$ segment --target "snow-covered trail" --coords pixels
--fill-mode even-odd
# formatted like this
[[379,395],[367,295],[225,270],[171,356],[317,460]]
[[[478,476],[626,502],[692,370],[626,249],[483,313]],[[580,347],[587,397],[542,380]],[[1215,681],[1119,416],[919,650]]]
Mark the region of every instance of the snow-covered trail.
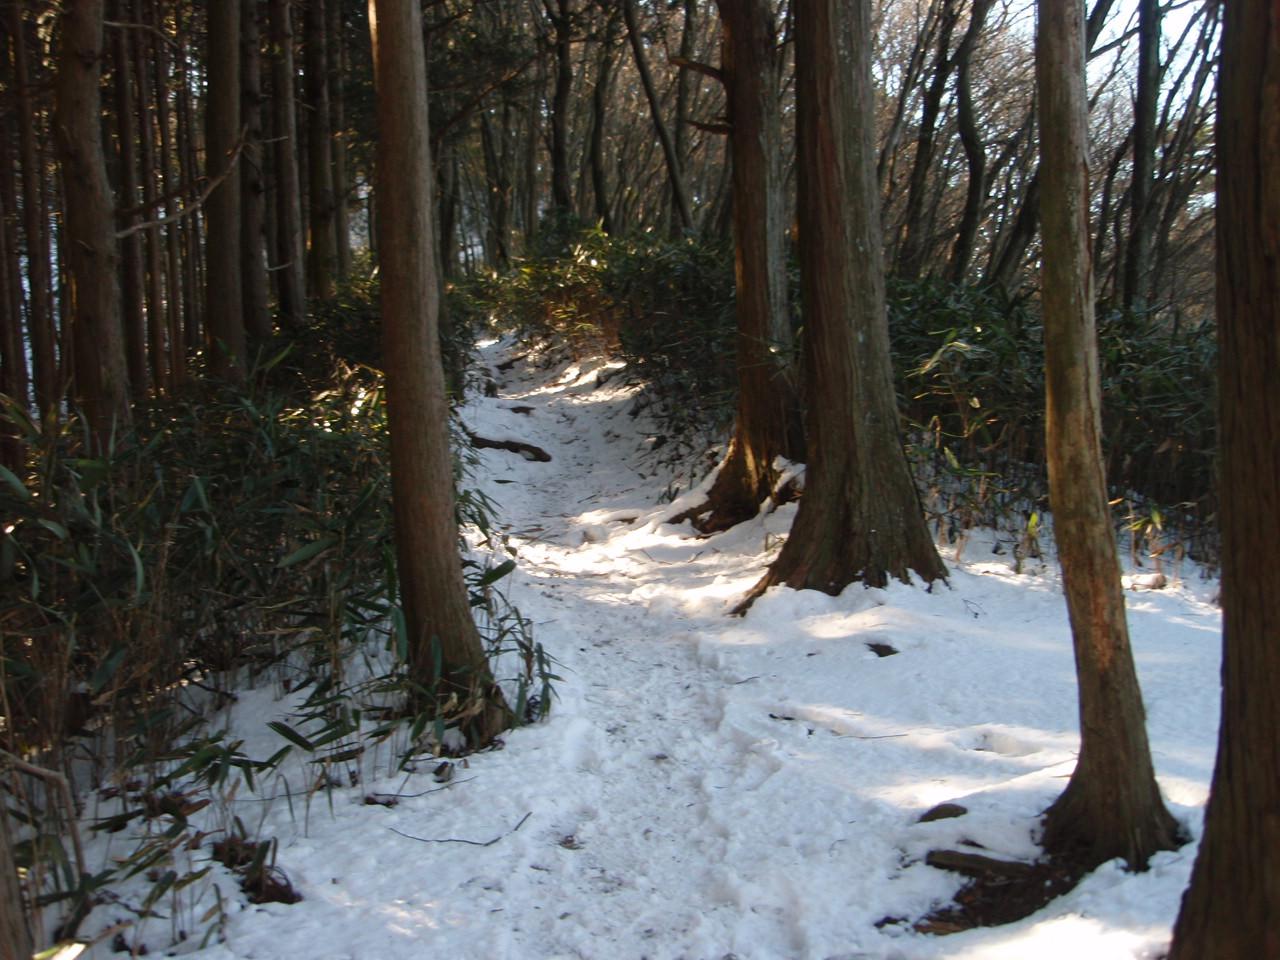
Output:
[[[724,687],[735,682],[699,656],[698,636],[706,627],[674,599],[689,581],[674,583],[666,568],[688,569],[707,548],[697,539],[661,536],[637,521],[655,482],[643,472],[628,400],[630,389],[600,384],[613,370],[595,363],[570,365],[548,384],[540,371],[515,368],[495,410],[472,412],[482,420],[524,406],[507,430],[551,452],[548,464],[505,464],[525,476],[518,491],[504,492],[502,457],[489,455],[486,464],[524,580],[511,597],[527,613],[536,610],[535,625],[564,643],[555,652],[568,671],[555,711],[568,716],[557,761],[567,803],[554,822],[555,841],[572,856],[562,857],[558,896],[568,903],[599,902],[590,909],[556,913],[554,923],[514,949],[511,956],[540,956],[538,944],[576,956],[723,956],[750,947],[749,956],[800,956],[806,952],[799,904],[784,904],[746,939],[731,934],[741,910],[735,878],[724,866],[734,824],[719,800],[778,770],[748,736],[725,740]],[[758,838],[763,849],[779,842],[771,833]],[[700,891],[694,900],[679,891]]]
[[[1164,948],[1194,849],[1159,856],[1143,876],[1107,866],[1041,914],[1006,928],[931,939],[885,918],[915,918],[952,895],[959,881],[922,863],[926,850],[971,840],[997,856],[1034,857],[1033,820],[1066,782],[1076,745],[1074,673],[1062,599],[1051,575],[1017,575],[975,535],[946,589],[847,590],[842,597],[772,590],[741,620],[726,613],[760,574],[794,515],[789,507],[707,540],[663,521],[681,506],[657,504],[665,484],[629,391],[601,360],[541,369],[494,344],[482,356],[499,380],[499,396],[472,398],[462,416],[477,435],[536,444],[552,456],[544,463],[485,449],[476,482],[499,504],[499,521],[520,568],[503,584],[563,674],[550,720],[509,734],[505,750],[474,755],[445,789],[425,777],[368,782],[311,802],[308,816],[283,800],[264,804],[254,829],[280,839],[278,859],[305,898],[300,904],[233,908],[224,944],[200,951],[201,958],[395,959],[434,956],[504,960],[709,960],[999,958],[1153,958]],[[1166,592],[1128,595],[1158,772],[1174,811],[1198,831],[1216,737],[1218,613],[1206,600],[1212,589],[1189,580]],[[242,699],[236,724],[243,729],[282,714],[284,707],[261,690]],[[921,811],[955,798],[970,810],[960,819],[918,824]],[[363,805],[373,790],[403,794],[393,807]],[[871,643],[892,646],[895,655],[878,657]]]

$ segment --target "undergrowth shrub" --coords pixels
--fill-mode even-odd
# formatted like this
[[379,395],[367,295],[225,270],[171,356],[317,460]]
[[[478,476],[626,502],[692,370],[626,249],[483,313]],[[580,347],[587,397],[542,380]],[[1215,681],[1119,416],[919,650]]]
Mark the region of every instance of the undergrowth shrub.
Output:
[[689,439],[725,428],[731,419],[736,386],[733,257],[730,246],[691,238],[673,240],[653,234],[618,238],[593,229],[579,234],[562,256],[531,257],[504,275],[481,276],[459,287],[459,309],[471,317],[493,319],[526,337],[542,339],[569,349],[575,356],[603,351],[627,360],[629,377],[645,386],[648,401],[656,405],[656,417],[669,439],[686,439],[686,453],[698,444]]
[[[912,426],[912,449],[938,512],[951,526],[1020,524],[1047,506],[1044,470],[1044,329],[1033,305],[991,289],[929,280],[911,284],[890,283],[889,308],[895,367],[905,415]],[[1104,450],[1107,476],[1117,510],[1117,523],[1146,539],[1174,538],[1193,550],[1198,558],[1212,563],[1216,556],[1214,532],[1214,331],[1206,327],[1175,330],[1153,320],[1103,311],[1098,322]]]
[[[890,280],[888,306],[897,390],[906,423],[908,445],[933,520],[943,537],[975,525],[1007,530],[1021,543],[1046,508],[1043,329],[1035,301],[1006,295],[997,289],[930,279],[911,283]],[[650,235],[625,239],[590,230],[551,252],[529,259],[505,275],[481,277],[459,288],[467,316],[498,319],[526,336],[547,338],[578,353],[606,350],[627,360],[630,376],[647,388],[641,399],[669,437],[680,438],[674,453],[692,458],[726,430],[731,420],[735,388],[732,248],[690,239],[673,241]],[[1210,327],[1169,327],[1155,318],[1100,311],[1098,326],[1102,382],[1104,455],[1119,527],[1132,533],[1131,543],[1179,542],[1210,564],[1216,556],[1214,520],[1214,333]],[[799,314],[798,276],[792,270],[790,300]]]
[[[200,842],[187,817],[238,778],[251,789],[291,751],[304,751],[315,776],[301,790],[328,788],[372,744],[399,734],[403,752],[440,749],[451,719],[445,710],[406,716],[407,676],[392,536],[385,410],[371,284],[346,290],[347,308],[317,315],[300,348],[278,347],[238,388],[203,382],[135,409],[132,431],[101,448],[74,414],[48,429],[11,406],[5,415],[29,452],[22,468],[0,472],[0,695],[3,708],[0,741],[12,768],[0,787],[34,905],[67,907],[58,933],[66,936],[111,884],[141,873],[154,882],[146,898],[172,897],[203,873],[176,863],[183,842]],[[462,430],[455,431],[459,520],[479,549],[468,553],[464,571],[481,634],[506,668],[519,718],[536,719],[551,702],[554,664],[531,638],[529,623],[503,599],[499,583],[515,564],[503,561],[490,501],[465,485],[470,454]],[[239,685],[260,678],[300,697],[295,715],[274,725],[283,748],[270,757],[251,757],[212,725]],[[94,829],[135,831],[131,851],[97,874],[66,846],[78,815],[72,793],[92,786],[107,809]],[[67,770],[71,783],[59,789],[41,783],[42,771]],[[453,372],[461,381],[469,344],[459,331]],[[258,862],[254,882],[281,876]]]

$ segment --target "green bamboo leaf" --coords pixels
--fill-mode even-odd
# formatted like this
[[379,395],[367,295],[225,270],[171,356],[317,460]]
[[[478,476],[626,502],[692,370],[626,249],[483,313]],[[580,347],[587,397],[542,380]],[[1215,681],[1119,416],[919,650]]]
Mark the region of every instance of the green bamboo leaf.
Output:
[[96,696],[110,681],[116,673],[127,652],[127,648],[121,647],[108,655],[108,657],[100,663],[89,681],[90,692]]
[[17,476],[6,467],[0,466],[0,478],[11,487],[23,502],[28,502],[31,498],[31,493]]
[[329,535],[307,544],[300,548],[281,560],[276,565],[278,569],[287,568],[314,558],[337,543],[339,539],[335,536]]
[[508,559],[498,566],[486,571],[478,580],[478,585],[482,587],[491,585],[511,573],[516,567],[516,561],[513,559]]
[[289,741],[309,752],[314,752],[315,746],[309,739],[296,730],[281,721],[269,721],[267,726]]

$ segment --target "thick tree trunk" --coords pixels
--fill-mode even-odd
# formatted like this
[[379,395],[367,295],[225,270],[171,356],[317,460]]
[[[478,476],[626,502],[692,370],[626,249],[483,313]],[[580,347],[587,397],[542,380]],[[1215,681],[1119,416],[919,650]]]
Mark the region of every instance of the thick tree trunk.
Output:
[[207,166],[209,183],[218,182],[207,202],[208,231],[207,246],[206,327],[213,371],[219,376],[236,381],[244,376],[246,369],[246,350],[241,263],[242,195],[239,167],[241,142],[240,3],[236,0],[226,0],[209,7],[208,49]]
[[295,72],[293,47],[294,41],[290,0],[270,0],[269,9],[271,43],[274,54],[272,61],[273,99],[276,142],[274,152],[279,228],[278,283],[281,319],[292,329],[300,329],[305,315],[305,257],[299,174],[297,160],[299,148],[294,87]]
[[31,344],[33,379],[37,406],[43,419],[57,415],[60,396],[52,299],[52,277],[45,197],[45,166],[39,157],[37,138],[39,131],[33,102],[32,81],[28,65],[27,32],[22,15],[22,4],[10,5],[8,24],[11,32],[19,150],[22,178],[23,223],[28,257],[28,328]]
[[242,125],[245,132],[245,141],[239,166],[242,196],[242,228],[241,247],[244,325],[249,336],[258,342],[269,338],[272,331],[268,304],[269,292],[265,244],[266,194],[263,135],[261,112],[263,100],[261,73],[260,29],[258,20],[259,4],[256,0],[241,0],[241,81]]
[[463,706],[477,708],[466,723],[473,743],[488,741],[508,724],[511,715],[489,672],[482,642],[473,622],[458,553],[458,534],[454,511],[452,458],[448,435],[448,411],[438,341],[438,285],[433,218],[433,186],[428,135],[426,77],[420,13],[416,0],[370,0],[369,16],[373,45],[379,133],[377,157],[378,192],[393,199],[379,206],[382,312],[396,543],[402,602],[409,631],[410,669],[414,680],[440,705],[455,693]]
[[1280,260],[1280,151],[1275,140],[1280,129],[1280,9],[1268,0],[1243,0],[1225,6],[1219,81],[1217,170],[1219,385],[1224,643],[1222,714],[1217,758],[1199,853],[1175,929],[1170,960],[1247,960],[1280,956],[1280,870],[1274,853],[1280,848],[1280,649],[1274,630],[1280,621],[1280,596],[1272,556],[1280,528]]
[[336,0],[305,0],[304,34],[305,76],[308,116],[309,238],[307,266],[307,283],[309,294],[321,300],[334,296],[337,258],[332,171],[332,158],[325,4]]
[[769,572],[753,590],[746,603],[774,583],[838,594],[852,581],[883,587],[891,576],[909,582],[911,570],[927,582],[945,578],[945,569],[930,538],[901,443],[890,359],[873,139],[869,4],[813,0],[795,11],[800,257],[806,331],[804,339],[807,399],[805,491],[789,538]]
[[645,54],[643,40],[638,30],[633,0],[622,0],[622,9],[636,65],[649,106],[655,129],[665,158],[669,182],[677,214],[682,229],[687,232],[693,230],[693,219],[679,159],[675,150],[675,146],[661,111],[661,106]]
[[1053,0],[1039,3],[1036,60],[1041,126],[1042,289],[1046,362],[1046,439],[1052,511],[1077,664],[1081,745],[1076,769],[1066,789],[1044,816],[1044,849],[1087,869],[1119,856],[1134,869],[1143,869],[1152,853],[1177,847],[1177,825],[1163,804],[1154,776],[1144,723],[1144,711],[1129,643],[1118,559],[1103,470],[1098,369],[1089,242],[1087,111],[1083,8]]
[[75,393],[99,442],[106,443],[114,429],[130,422],[129,388],[122,327],[118,245],[114,226],[114,202],[108,182],[102,138],[100,81],[103,52],[103,0],[65,0],[61,19],[57,77],[55,83],[55,139],[63,181],[68,315],[74,343]]
[[704,532],[723,530],[755,515],[776,484],[775,458],[800,459],[799,410],[792,371],[788,367],[792,353],[785,256],[786,222],[782,167],[779,53],[771,3],[767,0],[720,0],[723,29],[723,69],[731,128],[732,206],[735,259],[738,397],[733,438],[705,507],[711,513],[696,524]]

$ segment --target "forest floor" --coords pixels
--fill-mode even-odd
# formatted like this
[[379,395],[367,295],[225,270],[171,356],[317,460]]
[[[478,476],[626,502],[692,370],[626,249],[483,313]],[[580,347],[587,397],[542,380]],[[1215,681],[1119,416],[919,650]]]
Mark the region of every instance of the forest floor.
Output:
[[[499,396],[471,398],[462,419],[479,436],[533,443],[552,457],[541,463],[504,450],[484,450],[474,483],[492,498],[518,571],[502,583],[562,675],[549,720],[508,734],[504,748],[457,761],[451,781],[436,783],[430,769],[393,777],[391,750],[365,757],[360,783],[312,795],[286,772],[205,811],[277,840],[276,862],[304,899],[295,904],[248,904],[221,868],[184,892],[184,907],[129,930],[127,941],[162,954],[179,926],[193,937],[177,951],[204,959],[410,960],[439,957],[509,960],[751,960],[1156,958],[1165,948],[1196,847],[1158,855],[1143,875],[1109,863],[1040,912],[1009,926],[938,936],[916,932],[913,923],[954,896],[964,878],[924,864],[928,850],[962,846],[1004,859],[1033,859],[1037,817],[1068,781],[1078,743],[1073,656],[1055,565],[1014,573],[1011,544],[990,533],[971,532],[959,558],[948,548],[949,585],[847,589],[840,598],[775,588],[740,619],[726,615],[774,557],[795,510],[789,505],[710,539],[664,521],[694,502],[659,503],[669,480],[633,390],[603,361],[535,365],[494,344],[481,357],[499,380]],[[1210,583],[1188,562],[1162,591],[1126,591],[1156,770],[1172,811],[1198,837],[1216,743],[1221,622]],[[287,718],[292,703],[276,688],[242,691],[228,718],[249,754],[267,756],[282,744],[265,721]],[[225,907],[225,941],[193,951],[216,881]],[[968,809],[958,818],[919,823],[920,814],[947,800]],[[100,906],[82,929],[88,934],[117,918]]]

